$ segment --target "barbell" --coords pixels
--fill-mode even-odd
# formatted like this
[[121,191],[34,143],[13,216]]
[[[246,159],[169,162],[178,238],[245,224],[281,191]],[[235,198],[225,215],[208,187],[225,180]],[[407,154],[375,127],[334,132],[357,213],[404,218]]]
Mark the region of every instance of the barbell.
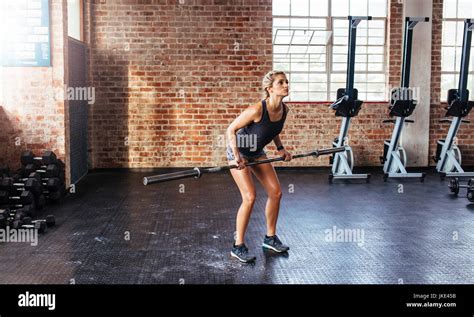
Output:
[[[143,184],[146,185],[171,181],[180,179],[189,178],[200,178],[203,174],[210,173],[214,173],[237,168],[239,165],[228,165],[224,166],[207,168],[200,168],[196,167],[190,170],[144,177],[143,180]],[[312,156],[314,157],[318,157],[323,155],[327,155],[345,151],[345,147],[334,147],[334,148],[315,150],[305,153],[297,154],[292,156],[293,159],[295,159]],[[267,163],[275,162],[280,161],[284,161],[285,157],[277,157],[254,161],[246,163],[245,166],[252,166]]]

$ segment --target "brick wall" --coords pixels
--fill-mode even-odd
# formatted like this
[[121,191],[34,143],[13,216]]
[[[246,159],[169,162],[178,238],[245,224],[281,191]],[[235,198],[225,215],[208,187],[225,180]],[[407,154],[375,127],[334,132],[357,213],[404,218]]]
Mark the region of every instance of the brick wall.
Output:
[[92,84],[96,89],[97,100],[90,113],[90,143],[92,167],[139,167],[213,165],[224,161],[223,136],[228,125],[243,109],[261,97],[260,87],[261,77],[272,67],[272,23],[271,0],[215,1],[167,1],[107,1],[92,1],[90,8],[92,14],[90,24],[94,34],[90,38],[90,56],[92,72]]
[[62,159],[67,158],[65,132],[66,128],[65,111],[65,101],[61,98],[57,98],[59,91],[63,90],[65,79],[65,50],[64,46],[65,36],[65,0],[52,0],[51,5],[51,45],[52,67],[3,67],[2,72],[2,79],[0,83],[2,87],[2,99],[0,103],[0,121],[2,125],[0,132],[0,163],[8,164],[12,170],[20,167],[20,156],[22,151],[29,148],[40,154],[46,149],[51,149]]

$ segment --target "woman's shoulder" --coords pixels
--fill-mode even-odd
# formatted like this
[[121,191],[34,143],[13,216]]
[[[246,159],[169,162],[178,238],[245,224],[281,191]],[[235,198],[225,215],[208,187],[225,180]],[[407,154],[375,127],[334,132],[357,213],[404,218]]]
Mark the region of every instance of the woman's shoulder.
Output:
[[262,114],[263,108],[262,101],[260,101],[256,103],[251,105],[247,108],[247,111],[251,112],[254,119],[254,121],[256,121],[260,120]]

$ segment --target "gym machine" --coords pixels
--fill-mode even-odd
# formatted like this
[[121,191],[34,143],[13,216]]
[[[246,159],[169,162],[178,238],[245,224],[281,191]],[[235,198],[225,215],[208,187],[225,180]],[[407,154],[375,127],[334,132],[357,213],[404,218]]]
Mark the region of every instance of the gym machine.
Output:
[[405,17],[404,41],[402,65],[401,84],[400,88],[393,88],[390,99],[390,117],[398,117],[395,119],[384,120],[383,123],[393,123],[395,124],[391,139],[384,141],[384,154],[381,158],[381,163],[383,164],[384,182],[389,178],[420,178],[421,181],[424,181],[425,173],[408,173],[406,170],[407,159],[406,152],[402,145],[401,139],[404,126],[405,123],[412,123],[415,121],[406,119],[412,114],[418,102],[413,99],[413,95],[409,85],[410,77],[411,59],[413,32],[416,25],[420,22],[429,22],[429,17]]
[[448,92],[448,104],[446,117],[450,116],[454,119],[443,119],[439,122],[451,122],[446,139],[438,140],[436,154],[434,158],[435,162],[437,162],[436,169],[440,174],[442,179],[445,177],[474,177],[474,172],[465,172],[461,166],[462,159],[460,151],[455,142],[456,136],[462,122],[467,123],[471,122],[462,118],[467,116],[474,105],[474,101],[469,101],[469,92],[467,88],[472,33],[474,26],[474,19],[466,19],[464,23],[462,51],[458,89],[450,89]]
[[371,20],[372,16],[348,16],[349,24],[348,49],[347,66],[346,88],[339,88],[337,91],[337,100],[330,107],[336,111],[334,115],[343,117],[339,135],[333,142],[333,147],[344,147],[345,151],[335,153],[332,158],[332,172],[329,176],[329,181],[336,179],[364,179],[369,180],[370,174],[353,174],[352,171],[354,163],[354,159],[352,149],[348,144],[348,140],[347,136],[351,117],[356,117],[364,101],[358,100],[358,91],[354,87],[355,56],[356,44],[356,33],[358,24],[363,20]]

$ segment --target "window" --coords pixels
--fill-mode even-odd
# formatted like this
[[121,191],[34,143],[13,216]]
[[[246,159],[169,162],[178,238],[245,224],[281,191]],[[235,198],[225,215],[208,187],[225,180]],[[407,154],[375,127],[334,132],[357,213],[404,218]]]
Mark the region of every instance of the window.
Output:
[[[444,0],[443,11],[442,39],[441,58],[441,101],[447,102],[447,91],[450,89],[457,89],[459,80],[460,64],[462,49],[463,38],[464,20],[465,19],[474,17],[474,2],[471,0]],[[469,66],[468,87],[471,101],[474,93],[474,49],[471,44],[470,64]]]
[[287,72],[289,76],[290,86],[289,101],[331,101],[336,99],[336,89],[345,87],[347,60],[348,15],[361,16],[372,15],[373,21],[361,21],[358,27],[357,34],[355,87],[359,90],[359,99],[369,101],[379,101],[387,99],[386,49],[387,0],[273,0],[273,68]]
[[67,0],[68,20],[68,36],[81,41],[83,40],[82,34],[83,22],[83,0]]

